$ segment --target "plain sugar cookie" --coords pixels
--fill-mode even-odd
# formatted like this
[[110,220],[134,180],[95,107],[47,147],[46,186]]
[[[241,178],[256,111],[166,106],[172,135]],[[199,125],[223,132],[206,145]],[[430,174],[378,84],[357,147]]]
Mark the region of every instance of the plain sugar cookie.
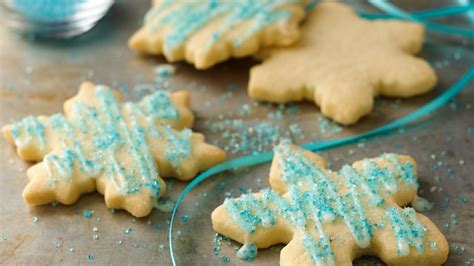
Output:
[[349,7],[343,4],[334,2],[322,2],[307,14],[307,20],[303,26],[301,40],[294,46],[284,49],[272,49],[266,52],[265,59],[262,64],[252,67],[248,89],[250,98],[278,103],[307,100],[313,101],[320,107],[322,114],[342,124],[353,124],[373,109],[374,96],[381,95],[392,97],[409,97],[424,93],[433,88],[437,80],[435,73],[428,63],[422,59],[412,56],[421,49],[424,37],[424,28],[419,24],[397,20],[368,20],[361,18]]

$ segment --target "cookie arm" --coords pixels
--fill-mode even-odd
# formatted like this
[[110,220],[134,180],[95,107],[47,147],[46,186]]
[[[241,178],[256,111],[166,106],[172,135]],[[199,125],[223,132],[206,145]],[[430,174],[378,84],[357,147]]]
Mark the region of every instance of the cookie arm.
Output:
[[[75,161],[71,171],[71,175],[66,179],[60,177],[56,174],[51,172],[47,164],[47,161],[43,161],[28,169],[27,174],[30,181],[23,191],[23,197],[26,204],[33,206],[46,204],[56,201],[66,205],[70,205],[77,201],[81,194],[93,192],[95,189],[95,180],[79,170]],[[59,151],[56,151],[49,155],[58,154],[59,156]]]
[[381,95],[392,97],[410,97],[428,92],[437,84],[437,77],[435,72],[431,66],[424,60],[416,57],[399,52],[395,52],[391,55],[387,53],[386,60],[390,62],[382,65],[377,71],[383,71],[380,73],[381,81],[380,85],[378,88]]
[[[417,191],[416,174],[417,170],[417,166],[415,161],[412,157],[404,155],[388,154],[368,160],[375,163],[380,169],[387,168],[394,172],[396,176],[395,180],[397,188],[389,194],[387,190],[389,183],[385,183],[385,187],[381,193],[385,198],[387,205],[392,206],[385,209],[372,209],[372,219],[378,219],[378,217],[386,217],[379,223],[385,226],[373,231],[374,235],[371,242],[370,252],[362,249],[355,249],[357,256],[368,255],[374,255],[380,258],[389,265],[440,265],[446,260],[449,249],[446,239],[433,222],[423,215],[416,212],[412,209],[398,207],[407,205],[416,197]],[[412,230],[419,230],[419,233],[411,236],[407,232],[397,231],[404,226],[408,226]],[[364,161],[358,161],[353,164],[354,168],[359,170],[364,174]],[[405,246],[408,249],[404,251],[401,246]],[[385,182],[390,178],[385,177]],[[421,244],[422,247],[414,247]]]
[[[270,185],[273,189],[277,191],[282,195],[286,193],[288,187],[293,182],[283,180],[281,167],[285,167],[285,162],[280,159],[293,155],[287,153],[298,153],[302,154],[311,162],[318,166],[322,169],[327,169],[327,165],[324,159],[320,156],[312,152],[303,149],[295,145],[289,144],[280,144],[275,150],[275,156],[272,162],[269,178]],[[302,176],[293,176],[294,180],[291,180],[296,182],[301,181]]]
[[175,177],[182,180],[189,180],[196,176],[196,174],[217,164],[225,160],[225,152],[217,147],[206,143],[203,135],[198,133],[193,133],[189,130],[179,132],[165,126],[161,126],[157,128],[163,134],[160,138],[149,133],[148,138],[148,142],[150,146],[150,150],[157,163],[161,176],[166,177]]
[[[72,113],[72,106],[75,101],[80,101],[85,99],[94,98],[95,86],[92,82],[82,82],[79,93],[74,97],[68,100],[64,105],[66,117],[61,114],[56,114],[48,117],[44,116],[35,117],[31,116],[26,117],[15,123],[4,126],[2,130],[4,136],[7,141],[17,146],[17,152],[21,158],[30,161],[40,161],[49,153],[56,148],[57,145],[61,146],[63,142],[70,138],[70,131],[74,130],[66,118]],[[119,93],[115,93],[116,97],[120,97]]]
[[[348,125],[356,122],[363,116],[370,112],[373,106],[373,98],[376,93],[375,89],[372,84],[365,79],[364,73],[362,73],[352,66],[347,66],[346,70],[336,75],[328,75],[329,71],[324,75],[315,72],[308,77],[307,68],[316,69],[321,66],[316,65],[309,67],[308,64],[292,64],[290,68],[283,65],[287,62],[296,62],[295,56],[298,56],[298,60],[307,60],[303,53],[293,52],[281,53],[276,53],[262,64],[252,67],[250,74],[250,79],[248,87],[249,96],[254,99],[262,100],[279,103],[305,100],[314,101],[320,108],[323,115],[331,118],[339,123]],[[334,64],[333,62],[326,62],[319,58],[312,58],[313,62],[317,62],[322,65],[334,66],[334,70],[339,72],[344,68]],[[295,79],[299,82],[295,84]]]
[[[399,206],[407,206],[416,197],[418,188],[417,175],[417,165],[414,159],[410,156],[394,154],[383,154],[382,156],[374,158],[354,162],[352,166],[359,171],[359,174],[364,177],[365,180],[369,180],[371,175],[384,175],[384,177],[379,180],[380,192],[387,200],[392,201]],[[385,170],[389,170],[390,174],[388,176],[384,174]]]
[[2,128],[2,132],[5,139],[10,143],[14,144],[16,147],[18,155],[23,159],[29,161],[38,161],[42,160],[44,156],[53,150],[60,140],[64,138],[65,132],[60,130],[53,130],[53,120],[63,118],[62,114],[58,114],[50,117],[42,116],[37,117],[29,116],[15,123],[6,125]]
[[386,222],[384,230],[375,231],[374,238],[372,242],[374,254],[382,260],[388,265],[442,265],[447,259],[449,248],[448,244],[445,238],[433,222],[431,222],[428,218],[421,214],[416,214],[417,218],[426,229],[425,233],[425,237],[423,241],[423,248],[419,249],[411,246],[407,255],[400,254],[400,251],[398,247],[398,241],[395,235],[394,235],[391,222]]
[[231,218],[223,205],[221,205],[214,210],[211,216],[213,228],[218,233],[228,237],[240,243],[253,243],[258,248],[266,248],[276,244],[290,242],[293,233],[288,224],[278,219],[276,223],[268,227],[264,227],[260,225],[257,226],[255,232],[251,233],[251,234],[242,230],[238,224]]

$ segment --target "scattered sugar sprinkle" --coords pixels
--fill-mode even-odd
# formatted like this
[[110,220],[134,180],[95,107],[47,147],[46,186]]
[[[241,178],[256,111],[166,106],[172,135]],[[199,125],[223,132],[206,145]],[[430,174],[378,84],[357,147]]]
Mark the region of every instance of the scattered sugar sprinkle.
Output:
[[226,237],[216,233],[214,237],[214,246],[212,250],[212,252],[214,256],[218,256],[222,261],[225,265],[226,264],[230,263],[230,258],[221,253],[221,251],[222,241],[226,241],[228,244],[229,245],[231,244],[230,239]]
[[447,197],[445,198],[444,198],[440,205],[441,209],[446,209],[448,206],[449,202],[449,198]]
[[89,219],[94,215],[95,211],[93,210],[84,209],[82,212],[83,217]]
[[450,216],[450,225],[453,226],[457,225],[457,216],[454,211],[453,211]]
[[473,265],[474,259],[474,258],[470,258],[465,261],[465,266],[469,266]]
[[135,230],[133,227],[130,227],[125,229],[124,228],[123,233],[127,235]]
[[437,242],[435,241],[429,241],[429,246],[431,250],[436,251],[438,249]]
[[161,225],[157,223],[157,224],[154,225],[155,230],[159,231],[161,229]]
[[40,219],[36,216],[33,216],[32,221],[33,223],[37,223],[39,220]]
[[241,119],[226,119],[219,121],[210,123],[209,121],[206,123],[212,132],[218,134],[222,137],[224,143],[214,142],[215,145],[222,146],[224,150],[233,154],[256,154],[270,149],[283,137],[290,137],[290,131],[284,132],[281,127],[269,122],[261,122],[252,126],[243,120]]
[[453,248],[456,255],[462,255],[466,250],[466,248],[464,246],[460,245],[455,245]]
[[187,215],[183,215],[182,217],[181,215],[181,220],[182,222],[186,222],[189,221],[189,216]]
[[154,71],[157,76],[157,78],[167,78],[172,75],[174,75],[176,71],[176,67],[172,65],[168,64],[161,64],[157,66],[156,66],[154,70]]
[[322,133],[326,135],[331,135],[339,133],[343,130],[343,128],[333,121],[328,119],[323,116],[319,116],[318,118],[319,122],[319,128]]

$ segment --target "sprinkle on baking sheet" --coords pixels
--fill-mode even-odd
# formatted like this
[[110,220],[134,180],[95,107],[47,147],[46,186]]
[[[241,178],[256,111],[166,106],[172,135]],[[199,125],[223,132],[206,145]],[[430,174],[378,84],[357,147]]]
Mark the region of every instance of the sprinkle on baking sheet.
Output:
[[181,221],[184,222],[188,222],[189,220],[189,216],[188,215],[185,215],[181,216]]
[[93,210],[84,209],[82,212],[83,217],[89,219],[94,215],[95,211]]
[[222,241],[226,241],[228,244],[229,245],[231,244],[230,239],[226,237],[216,233],[214,237],[214,246],[212,250],[212,254],[220,258],[224,264],[228,264],[231,261],[229,257],[221,253]]
[[127,235],[136,230],[132,227],[129,227],[123,230],[123,234]]

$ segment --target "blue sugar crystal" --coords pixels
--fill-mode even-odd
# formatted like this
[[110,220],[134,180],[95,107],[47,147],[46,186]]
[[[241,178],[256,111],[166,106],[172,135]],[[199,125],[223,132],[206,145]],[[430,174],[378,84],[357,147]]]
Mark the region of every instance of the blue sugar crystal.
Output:
[[88,218],[88,219],[92,217],[94,215],[94,211],[92,210],[84,209],[82,212],[82,214],[84,218]]

